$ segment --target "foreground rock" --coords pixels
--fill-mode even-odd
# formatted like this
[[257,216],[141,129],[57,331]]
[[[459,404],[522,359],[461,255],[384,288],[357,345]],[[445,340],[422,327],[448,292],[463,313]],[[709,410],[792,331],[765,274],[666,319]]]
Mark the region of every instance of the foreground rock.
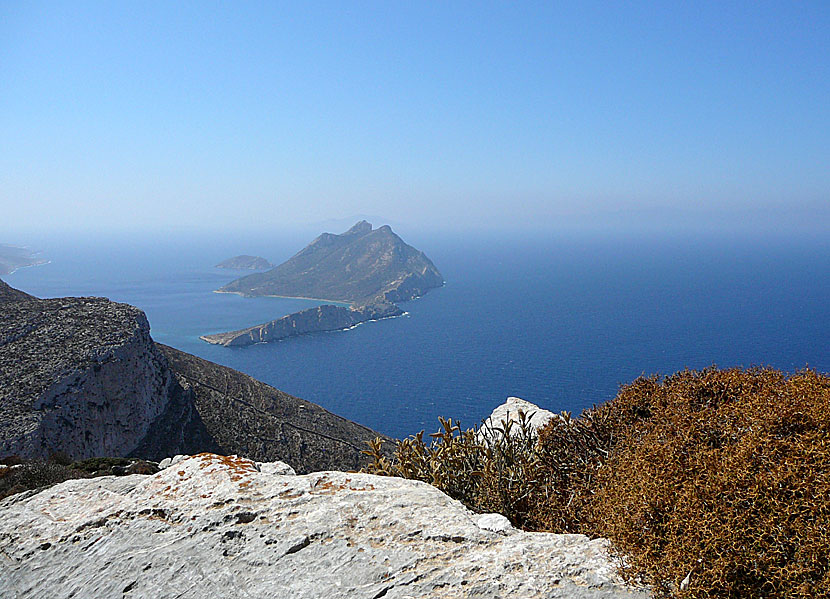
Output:
[[227,346],[245,346],[257,343],[276,341],[304,334],[319,332],[328,332],[348,329],[360,323],[398,316],[404,314],[400,308],[392,304],[374,304],[357,308],[329,305],[324,305],[294,313],[264,324],[237,331],[200,336],[200,338],[209,343]]
[[134,456],[157,461],[174,454],[190,454],[206,451],[240,454],[261,461],[284,460],[300,472],[328,469],[357,469],[368,459],[361,453],[367,441],[382,435],[233,370],[153,342],[146,317],[140,309],[101,298],[65,298],[40,300],[0,283],[0,456],[17,455],[26,458],[46,457],[58,452],[74,459],[102,456]]
[[477,516],[426,483],[362,474],[323,472],[299,477],[260,473],[253,462],[204,453],[180,462],[156,475],[69,481],[36,494],[20,494],[0,502],[0,596],[5,598],[124,597],[232,598],[425,597],[512,597],[631,598],[648,596],[644,590],[626,587],[616,578],[605,540],[590,540],[584,536],[517,532],[496,519]]

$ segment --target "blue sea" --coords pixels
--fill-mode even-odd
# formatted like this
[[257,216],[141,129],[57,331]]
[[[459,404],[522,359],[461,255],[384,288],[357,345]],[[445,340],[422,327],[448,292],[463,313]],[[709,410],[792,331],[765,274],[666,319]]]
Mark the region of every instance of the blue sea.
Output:
[[791,372],[808,366],[830,372],[830,240],[819,236],[564,232],[526,236],[504,233],[470,235],[403,234],[404,239],[427,253],[444,275],[447,285],[403,306],[406,316],[362,325],[348,331],[312,335],[234,350],[200,342],[200,334],[245,328],[319,303],[314,301],[215,294],[213,290],[246,272],[218,270],[212,265],[239,253],[262,255],[275,263],[286,259],[311,240],[298,234],[226,236],[172,235],[155,237],[97,236],[15,240],[42,250],[51,263],[4,276],[11,285],[41,297],[96,295],[136,305],[147,313],[155,340],[239,370],[287,392],[319,404],[336,413],[396,437],[438,429],[438,416],[459,418],[464,426],[476,424],[508,396],[519,396],[549,410],[574,412],[614,398],[620,386],[643,374],[672,372],[688,367],[769,365]]

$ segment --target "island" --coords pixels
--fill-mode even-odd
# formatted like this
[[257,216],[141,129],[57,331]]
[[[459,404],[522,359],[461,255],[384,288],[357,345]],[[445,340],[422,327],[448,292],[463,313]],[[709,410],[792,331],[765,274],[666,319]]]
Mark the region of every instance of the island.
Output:
[[272,268],[276,266],[264,258],[258,256],[244,255],[239,255],[221,262],[214,267],[217,268],[239,270],[264,270]]
[[10,274],[21,268],[43,264],[47,263],[48,261],[40,257],[39,252],[35,252],[27,248],[14,246],[5,244],[0,244],[0,275]]
[[278,340],[302,334],[348,329],[363,322],[399,316],[404,312],[395,303],[411,300],[421,296],[429,290],[444,285],[444,279],[430,259],[422,252],[407,244],[386,225],[376,229],[364,219],[342,234],[323,233],[287,261],[270,270],[241,277],[218,289],[219,293],[236,293],[247,297],[268,296],[314,299],[348,305],[327,304],[297,312],[269,322],[236,331],[200,336],[206,342],[226,346],[239,346]]

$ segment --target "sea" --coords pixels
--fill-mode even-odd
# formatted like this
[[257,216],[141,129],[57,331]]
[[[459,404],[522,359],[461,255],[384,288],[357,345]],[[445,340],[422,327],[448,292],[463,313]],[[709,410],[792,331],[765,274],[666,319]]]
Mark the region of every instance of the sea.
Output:
[[248,298],[213,291],[246,272],[217,269],[213,265],[236,254],[255,254],[277,263],[290,257],[312,239],[297,233],[264,234],[66,235],[17,240],[42,251],[49,264],[23,269],[2,278],[13,286],[40,297],[101,296],[140,307],[147,314],[154,340],[246,373],[288,393],[319,404],[337,414],[397,438],[439,429],[438,416],[451,417],[465,427],[476,425],[509,396],[518,396],[551,411],[577,413],[613,398],[621,387],[642,375],[667,374],[687,368],[769,365],[791,373],[807,367],[830,372],[830,241],[827,236],[771,233],[560,231],[523,235],[512,232],[463,233],[412,232],[401,236],[428,255],[446,278],[446,285],[404,305],[405,316],[363,324],[346,331],[315,334],[241,348],[227,348],[203,343],[198,335],[244,328],[320,303],[308,299]]

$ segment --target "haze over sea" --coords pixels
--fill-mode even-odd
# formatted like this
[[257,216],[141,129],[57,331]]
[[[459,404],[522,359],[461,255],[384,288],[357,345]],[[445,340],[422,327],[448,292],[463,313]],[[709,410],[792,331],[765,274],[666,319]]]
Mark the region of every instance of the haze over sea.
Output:
[[549,410],[575,412],[612,398],[620,386],[645,373],[670,373],[686,367],[770,365],[789,372],[808,366],[830,372],[830,242],[825,236],[771,235],[564,232],[526,236],[496,233],[461,236],[400,232],[405,241],[424,251],[445,275],[446,286],[401,306],[409,312],[405,317],[363,324],[350,331],[309,335],[275,343],[232,349],[200,342],[199,334],[237,329],[270,320],[320,302],[274,298],[244,298],[212,291],[246,272],[213,269],[220,260],[242,253],[261,255],[278,264],[311,241],[305,234],[207,236],[51,238],[37,242],[51,263],[21,270],[4,278],[12,285],[37,296],[98,295],[135,305],[146,311],[155,340],[239,370],[287,392],[319,404],[336,413],[398,438],[438,427],[437,416],[460,418],[464,426],[476,424],[509,395],[517,395]]

